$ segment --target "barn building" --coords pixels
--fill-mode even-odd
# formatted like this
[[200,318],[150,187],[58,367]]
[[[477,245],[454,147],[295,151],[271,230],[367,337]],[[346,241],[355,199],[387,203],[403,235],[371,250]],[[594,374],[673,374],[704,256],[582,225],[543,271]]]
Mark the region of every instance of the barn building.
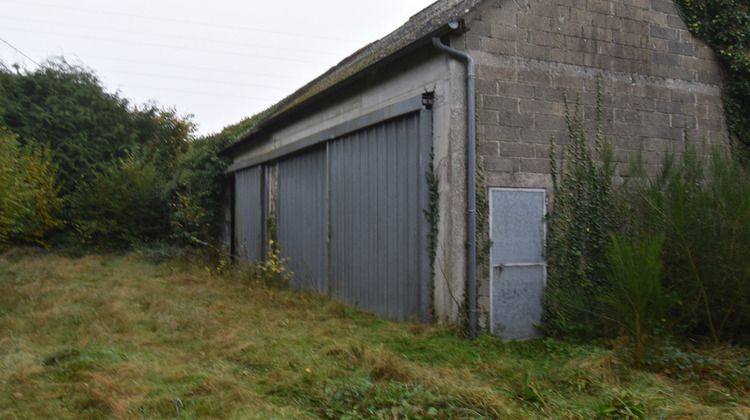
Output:
[[[227,171],[231,198],[227,207],[226,236],[233,252],[250,261],[263,259],[269,238],[276,237],[294,275],[293,283],[395,320],[452,323],[467,319],[472,327],[485,326],[505,339],[521,339],[539,335],[534,324],[540,319],[546,271],[544,262],[545,214],[551,204],[550,137],[566,138],[565,94],[579,95],[587,122],[591,122],[600,88],[604,132],[612,141],[617,162],[624,172],[630,155],[640,150],[647,164],[658,165],[666,148],[680,149],[685,129],[710,142],[729,143],[721,100],[722,73],[712,50],[689,33],[672,0],[439,0],[383,39],[368,45],[273,107],[252,131],[222,152],[233,159]],[[491,240],[489,255],[475,243],[477,236]]]

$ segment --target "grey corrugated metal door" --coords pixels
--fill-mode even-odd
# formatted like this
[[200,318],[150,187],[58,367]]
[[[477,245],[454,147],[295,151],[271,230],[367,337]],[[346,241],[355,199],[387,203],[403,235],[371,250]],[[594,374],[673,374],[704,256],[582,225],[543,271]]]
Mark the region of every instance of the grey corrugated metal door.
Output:
[[541,321],[546,269],[543,257],[545,234],[544,218],[545,214],[545,190],[534,189],[492,188],[490,192],[491,263],[492,267],[490,288],[491,324],[491,331],[506,340],[525,339],[542,335],[535,325]]
[[387,318],[401,320],[422,320],[426,315],[429,296],[425,292],[425,286],[429,280],[429,270],[427,236],[429,227],[423,212],[427,208],[429,199],[426,174],[429,169],[431,134],[431,123],[424,112],[425,118],[420,121],[420,112],[385,122],[332,141],[329,145],[330,170],[330,270],[331,294],[349,304],[373,311]]
[[262,193],[262,166],[261,165],[235,172],[235,250],[240,258],[250,261],[262,261],[262,240],[264,219]]
[[278,236],[282,255],[290,259],[285,265],[295,273],[291,280],[295,286],[327,293],[327,234],[326,148],[320,147],[311,151],[300,153],[279,162],[278,183],[279,187],[278,204]]

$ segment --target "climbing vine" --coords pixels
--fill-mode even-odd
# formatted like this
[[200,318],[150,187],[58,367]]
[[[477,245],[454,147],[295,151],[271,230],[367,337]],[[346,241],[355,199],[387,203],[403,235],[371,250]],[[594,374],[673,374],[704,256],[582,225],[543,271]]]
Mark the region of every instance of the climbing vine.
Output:
[[620,222],[618,206],[611,182],[613,171],[611,144],[603,138],[601,123],[601,80],[597,86],[596,122],[597,126],[595,140],[592,146],[584,129],[579,93],[572,114],[567,95],[565,96],[566,116],[569,140],[563,148],[561,159],[557,156],[558,147],[555,137],[551,139],[551,168],[554,197],[554,207],[548,218],[547,260],[548,264],[548,285],[546,294],[544,327],[550,335],[600,336],[602,325],[596,306],[597,298],[606,287],[607,258],[606,252],[610,242],[610,232],[615,231]]
[[724,93],[724,103],[728,126],[731,135],[737,138],[743,146],[742,154],[746,159],[750,154],[750,3],[746,0],[675,0],[689,29],[694,35],[708,43],[717,54],[728,74],[728,78]]
[[439,174],[437,174],[434,164],[434,151],[431,151],[430,156],[429,171],[425,174],[427,181],[430,196],[429,205],[429,209],[422,210],[430,225],[430,230],[428,234],[429,245],[428,247],[431,271],[431,277],[430,302],[432,303],[430,307],[430,318],[436,320],[436,313],[434,303],[435,299],[434,294],[434,280],[436,276],[437,255],[439,232],[439,223],[440,219],[439,208],[440,193],[439,188]]

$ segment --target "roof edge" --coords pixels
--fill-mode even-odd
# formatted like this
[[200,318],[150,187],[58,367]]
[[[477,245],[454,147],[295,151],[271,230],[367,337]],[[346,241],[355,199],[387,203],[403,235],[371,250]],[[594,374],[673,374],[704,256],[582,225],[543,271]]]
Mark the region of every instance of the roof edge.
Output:
[[[411,17],[405,24],[379,40],[367,45],[343,60],[327,71],[266,110],[268,114],[259,121],[252,130],[242,135],[238,140],[224,148],[219,154],[224,156],[229,155],[239,147],[266,130],[270,126],[275,124],[292,114],[310,106],[339,91],[345,87],[417,49],[431,43],[432,37],[458,32],[464,30],[463,17],[485,0],[440,0]],[[449,23],[462,22],[458,29],[451,28]]]

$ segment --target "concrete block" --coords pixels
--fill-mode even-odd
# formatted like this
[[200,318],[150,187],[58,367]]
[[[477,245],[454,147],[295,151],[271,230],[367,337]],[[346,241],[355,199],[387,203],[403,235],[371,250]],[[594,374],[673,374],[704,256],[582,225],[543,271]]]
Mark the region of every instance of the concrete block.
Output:
[[649,0],[623,0],[623,4],[624,4],[630,7],[641,8],[639,9],[649,10],[651,6],[651,1]]
[[519,167],[517,160],[515,159],[508,158],[496,156],[482,156],[482,165],[485,171],[492,172],[517,172]]
[[548,115],[565,116],[565,110],[563,104],[559,102],[555,102],[533,99],[520,99],[520,113],[527,115],[533,114],[535,115],[539,114]]
[[589,53],[596,53],[597,48],[596,41],[592,39],[588,38],[584,36],[566,36],[565,39],[565,45],[566,49]]
[[583,8],[570,8],[570,18],[569,22],[582,26],[590,26],[592,18],[588,11]]
[[532,144],[521,143],[517,142],[499,142],[499,155],[503,157],[518,158],[535,158],[535,152],[534,148]]
[[533,158],[529,159],[520,159],[520,172],[527,173],[547,174],[551,173],[550,167],[551,161],[550,159],[540,158]]
[[510,127],[530,127],[534,125],[534,120],[532,116],[519,113],[515,111],[499,111],[499,120],[501,125],[506,125]]
[[483,108],[485,109],[507,111],[513,111],[517,112],[519,108],[518,107],[519,100],[514,98],[503,97],[488,95],[483,95]]
[[517,19],[518,15],[516,11],[509,8],[492,8],[484,11],[482,15],[482,20],[489,22],[493,24],[498,24],[511,26],[515,26],[518,24]]
[[480,107],[477,111],[478,116],[480,124],[484,124],[493,125],[498,123],[498,115],[497,111],[493,110],[488,110]]
[[614,14],[614,7],[612,2],[607,0],[587,0],[586,5],[586,9],[591,12],[594,12],[604,14]]
[[661,112],[651,112],[647,113],[644,113],[643,120],[643,124],[650,126],[669,126],[671,122],[670,115],[672,114]]
[[518,81],[519,83],[537,86],[550,86],[551,84],[550,74],[545,72],[532,71],[528,70],[518,70]]
[[654,25],[651,25],[649,32],[652,37],[657,38],[664,39],[672,41],[677,41],[679,38],[678,32],[676,29]]
[[671,127],[683,129],[686,127],[690,129],[697,129],[697,118],[692,116],[678,115],[671,115]]
[[509,82],[513,82],[517,81],[517,76],[518,70],[514,68],[509,68],[499,67],[484,65],[479,65],[477,69],[477,73],[479,78],[489,79],[493,80]]
[[609,29],[590,26],[592,27],[584,27],[582,37],[586,39],[590,39],[598,41],[602,41],[606,43],[609,43],[613,41],[613,31]]
[[614,110],[614,121],[619,122],[638,124],[643,123],[643,113],[637,110],[629,109],[618,108]]
[[492,124],[494,125],[486,125],[483,127],[484,133],[484,138],[489,140],[506,141],[520,141],[520,137],[521,129],[518,127],[513,127],[506,125]]
[[526,85],[521,85],[516,83],[504,82],[497,82],[497,94],[500,96],[515,98],[530,98],[535,97],[535,90],[534,86]]
[[660,65],[669,66],[679,66],[680,64],[679,56],[674,54],[658,51],[653,51],[653,62]]
[[616,17],[612,14],[599,14],[593,13],[592,24],[594,26],[613,30],[618,31],[622,30],[622,19]]
[[587,54],[577,51],[566,49],[564,49],[565,54],[563,62],[573,65],[580,66],[585,66],[585,57]]
[[558,20],[552,23],[551,28],[552,28],[552,32],[563,35],[580,36],[582,32],[582,26],[588,26],[586,25],[582,25],[581,23],[569,20],[561,21]]
[[642,47],[647,44],[648,40],[647,36],[639,34],[623,32],[613,32],[613,42],[617,44],[626,46],[635,47]]
[[679,141],[683,140],[683,129],[679,128],[669,127],[657,127],[657,134],[659,138],[670,140]]
[[568,8],[557,5],[553,3],[543,2],[539,2],[534,4],[533,8],[533,12],[535,15],[550,18],[551,20],[555,20],[561,17],[562,10],[566,10]]
[[[537,146],[538,145],[548,145],[553,135],[557,136],[557,132],[552,130],[541,130],[534,128],[522,128],[521,131],[521,141]],[[538,116],[538,118],[542,118],[544,116]]]
[[645,34],[649,31],[649,25],[644,21],[640,21],[624,19],[622,23],[622,31],[627,33],[636,34],[640,35]]
[[477,91],[484,95],[496,95],[498,92],[498,82],[494,80],[478,78],[476,81],[476,87]]
[[651,85],[647,85],[645,88],[645,95],[656,100],[669,100],[671,97],[671,90],[665,86]]
[[[579,91],[585,88],[584,79],[579,75],[555,75],[557,74],[551,76],[552,86],[560,92],[563,90],[574,91]],[[557,97],[562,100],[562,95],[558,93]]]
[[478,155],[487,156],[499,156],[500,154],[499,142],[495,141],[485,140],[481,140],[477,142],[477,147],[476,151]]
[[660,12],[673,15],[677,14],[677,10],[675,4],[670,0],[652,0],[651,5],[651,10],[653,11]]
[[481,36],[472,33],[466,35],[466,45],[469,50],[481,50],[482,48],[483,42],[482,42],[484,38]]
[[543,130],[558,131],[567,129],[566,122],[564,117],[549,115],[540,115],[535,118],[535,123],[534,128],[539,130]]
[[[549,158],[551,150],[551,145],[549,141],[546,143],[539,143],[533,144],[534,148],[534,156],[538,158]],[[547,135],[548,140],[550,137],[550,135]]]
[[520,29],[516,27],[501,25],[492,25],[491,35],[490,36],[499,40],[522,41],[527,41],[529,38],[529,31],[525,29]]
[[667,25],[668,27],[682,30],[687,30],[687,27],[684,21],[680,15],[667,15]]
[[645,9],[624,4],[618,2],[615,6],[615,16],[624,19],[630,19],[638,21],[643,21],[644,17],[647,12]]
[[481,47],[477,48],[489,53],[495,54],[506,55],[510,55],[514,56],[517,55],[518,49],[518,43],[515,41],[511,41],[493,38],[483,37],[485,38],[481,38]]
[[549,18],[541,17],[531,14],[526,15],[518,15],[517,20],[519,28],[524,28],[536,31],[541,31],[548,32],[552,30],[552,20]]
[[647,97],[635,96],[628,96],[627,101],[627,105],[633,110],[644,112],[653,112],[656,110],[655,101],[651,98]]
[[652,12],[650,13],[646,13],[644,17],[645,22],[661,26],[667,26],[667,17],[670,14],[659,12]]
[[672,113],[680,113],[682,110],[682,104],[674,101],[656,100],[656,111],[658,112],[671,114]]
[[668,47],[668,51],[671,53],[688,56],[694,56],[695,54],[694,45],[691,43],[685,43],[674,41],[670,41]]
[[489,22],[480,20],[472,21],[470,33],[477,36],[485,36],[487,37],[492,36],[492,29],[493,25]]
[[546,61],[551,61],[552,50],[550,47],[534,45],[527,45],[519,49],[519,54],[531,59]]
[[676,102],[692,104],[696,104],[696,94],[692,92],[688,91],[680,90],[673,90],[671,93],[671,97],[672,101]]

